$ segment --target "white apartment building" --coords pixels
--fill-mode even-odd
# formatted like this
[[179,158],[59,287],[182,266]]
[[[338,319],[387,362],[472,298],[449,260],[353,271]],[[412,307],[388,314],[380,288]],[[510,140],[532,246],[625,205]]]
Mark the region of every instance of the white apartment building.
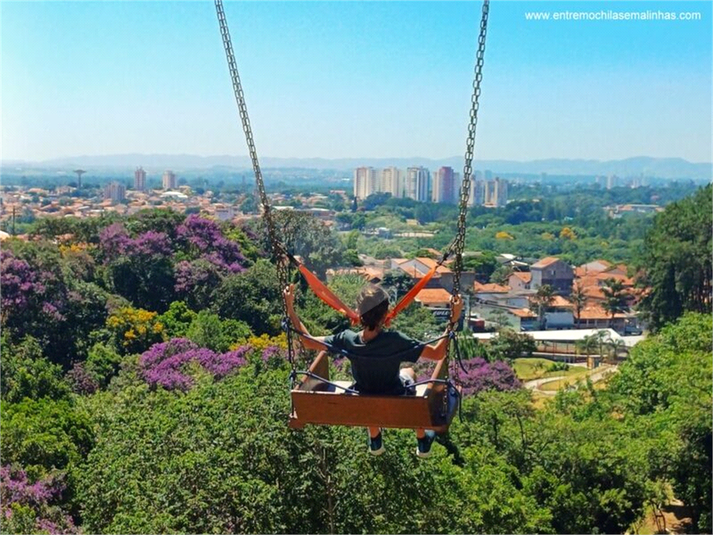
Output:
[[405,196],[421,202],[425,202],[429,200],[429,192],[430,172],[425,167],[409,167],[406,172],[405,187]]
[[381,172],[380,191],[390,193],[395,198],[400,198],[404,196],[404,188],[401,169],[394,167],[383,168]]
[[162,180],[162,185],[164,190],[175,190],[177,187],[177,181],[176,176],[171,170],[167,170],[163,173]]
[[379,191],[379,184],[377,184],[376,171],[371,167],[360,167],[355,169],[354,174],[354,196],[361,201],[370,195]]

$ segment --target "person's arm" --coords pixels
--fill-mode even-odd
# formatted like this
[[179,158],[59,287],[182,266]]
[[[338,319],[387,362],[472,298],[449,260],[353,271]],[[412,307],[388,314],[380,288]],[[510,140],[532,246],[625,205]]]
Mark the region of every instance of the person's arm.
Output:
[[293,327],[300,335],[302,339],[305,349],[322,350],[328,349],[326,345],[323,342],[324,337],[312,337],[297,315],[294,309],[294,285],[291,285],[285,288],[284,293],[288,316]]
[[[425,345],[420,357],[428,360],[441,361],[446,355],[449,339],[445,337],[432,344]],[[451,316],[450,323],[455,323],[459,320],[463,307],[463,302],[460,295],[458,295],[451,299]],[[448,328],[445,329],[444,335],[448,334]]]

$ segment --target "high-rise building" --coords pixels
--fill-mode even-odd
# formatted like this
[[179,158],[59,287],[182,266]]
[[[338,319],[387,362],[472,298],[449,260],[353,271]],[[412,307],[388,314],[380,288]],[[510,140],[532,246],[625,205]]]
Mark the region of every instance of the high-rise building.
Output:
[[358,199],[362,200],[374,193],[378,191],[378,187],[376,177],[376,171],[371,167],[360,167],[355,169],[354,174],[354,196]]
[[401,171],[396,167],[383,168],[381,172],[380,191],[391,193],[392,197],[399,198],[403,196],[403,191]]
[[469,198],[469,206],[482,206],[485,202],[485,182],[482,178],[482,174],[479,178],[478,175],[479,173],[475,173],[477,178],[471,180],[471,190]]
[[618,185],[618,177],[615,175],[609,175],[606,180],[606,188],[608,189],[612,189]]
[[144,191],[146,188],[146,173],[141,166],[135,170],[134,177],[134,189],[138,191]]
[[406,197],[411,198],[418,201],[425,202],[429,200],[429,191],[430,173],[426,168],[420,167],[409,167],[406,172],[405,189],[405,193]]
[[484,173],[484,178],[487,182],[488,181],[492,179],[492,171],[490,170],[485,170]]
[[117,182],[113,182],[105,186],[104,191],[104,198],[113,202],[118,202],[123,201],[126,197],[126,186],[122,183]]
[[502,207],[507,204],[508,196],[508,181],[500,178],[496,177],[494,184],[493,200],[493,204],[498,207]]
[[434,174],[433,181],[433,194],[432,198],[434,202],[440,203],[455,204],[458,196],[457,191],[456,174],[451,167],[442,167]]
[[177,187],[177,182],[176,175],[170,170],[166,170],[163,174],[162,181],[163,189],[168,190],[175,190]]

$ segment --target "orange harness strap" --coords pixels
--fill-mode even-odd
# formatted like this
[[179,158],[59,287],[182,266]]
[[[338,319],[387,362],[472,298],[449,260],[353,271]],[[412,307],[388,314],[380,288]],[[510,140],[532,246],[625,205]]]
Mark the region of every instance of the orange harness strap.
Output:
[[389,326],[390,322],[395,318],[397,314],[410,305],[417,295],[425,286],[435,274],[440,264],[436,264],[431,269],[431,270],[424,275],[399,301],[388,313],[384,325]]
[[359,315],[342,302],[327,286],[320,281],[318,277],[309,271],[303,264],[298,262],[297,266],[312,290],[322,301],[334,309],[348,317],[353,324],[359,323],[360,319]]
[[[303,264],[290,255],[290,260],[295,264],[312,290],[324,303],[348,317],[353,325],[360,323],[360,315],[345,304]],[[439,262],[430,269],[399,301],[388,313],[384,324],[388,326],[395,317],[403,310],[408,307],[418,294],[428,283],[436,273],[442,262]]]

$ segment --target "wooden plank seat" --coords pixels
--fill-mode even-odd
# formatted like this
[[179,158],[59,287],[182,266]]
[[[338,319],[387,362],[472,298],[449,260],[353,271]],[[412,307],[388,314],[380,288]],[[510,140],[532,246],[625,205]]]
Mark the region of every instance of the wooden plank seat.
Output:
[[[349,381],[335,381],[330,384],[314,377],[306,376],[291,391],[293,409],[289,424],[293,428],[303,428],[306,424],[321,425],[337,425],[367,427],[398,428],[420,428],[431,429],[439,433],[446,432],[459,404],[459,393],[450,392],[446,414],[444,414],[443,398],[447,389],[445,383],[429,383],[416,386],[416,395],[371,395],[354,393],[343,390],[353,384]],[[329,381],[328,356],[327,352],[321,352],[312,364],[309,370],[312,374]],[[446,359],[438,362],[431,379],[444,379],[447,369]]]

